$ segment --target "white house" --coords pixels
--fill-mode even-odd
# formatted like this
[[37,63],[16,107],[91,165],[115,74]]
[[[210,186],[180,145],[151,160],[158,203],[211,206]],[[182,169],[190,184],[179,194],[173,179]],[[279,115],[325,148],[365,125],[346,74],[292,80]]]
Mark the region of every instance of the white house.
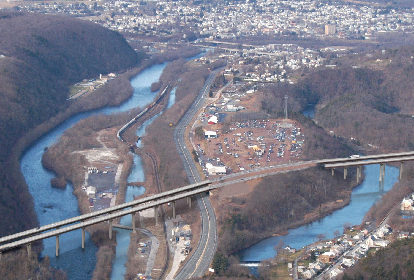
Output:
[[401,203],[401,210],[406,211],[414,210],[413,209],[413,205],[412,207],[413,201],[413,200],[406,198],[404,198]]

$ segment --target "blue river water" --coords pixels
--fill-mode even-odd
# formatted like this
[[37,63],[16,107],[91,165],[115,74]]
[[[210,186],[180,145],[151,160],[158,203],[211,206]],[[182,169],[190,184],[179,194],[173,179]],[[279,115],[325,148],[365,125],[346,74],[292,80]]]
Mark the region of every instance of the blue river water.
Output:
[[[44,149],[52,145],[60,138],[64,131],[83,119],[98,114],[112,114],[126,111],[138,107],[142,107],[150,103],[156,95],[149,90],[152,83],[157,81],[166,65],[166,62],[147,68],[131,80],[131,84],[134,89],[133,96],[119,106],[115,107],[109,107],[79,114],[69,119],[42,137],[26,150],[21,159],[21,170],[24,176],[30,192],[33,198],[35,210],[41,225],[52,223],[64,219],[79,215],[78,203],[76,198],[72,193],[74,187],[69,184],[65,190],[56,189],[51,187],[50,181],[54,176],[52,173],[44,169],[41,163],[41,159]],[[52,265],[67,272],[69,279],[81,280],[86,279],[91,279],[96,263],[96,256],[97,248],[90,240],[89,235],[87,235],[85,251],[80,248],[81,242],[81,230],[63,234],[60,238],[60,253],[59,257],[55,258],[55,239],[52,238],[44,240],[44,249],[41,256],[49,256]],[[135,174],[140,168],[139,166],[134,169],[132,173]]]
[[369,165],[364,168],[365,177],[363,182],[353,190],[350,203],[345,207],[334,212],[330,215],[312,223],[288,231],[287,235],[268,238],[260,242],[241,252],[240,256],[242,261],[260,261],[274,257],[276,252],[274,247],[282,241],[287,246],[298,249],[315,242],[318,240],[317,235],[322,234],[329,239],[334,237],[334,232],[337,231],[343,233],[344,224],[357,225],[361,223],[365,215],[370,208],[385,192],[389,191],[398,180],[399,174],[399,169],[391,166],[386,166],[386,173],[383,188],[379,183],[379,165]]
[[[127,254],[130,241],[130,230],[117,229],[117,234],[116,241],[117,239],[116,256],[112,265],[111,279],[114,280],[123,279],[126,271]],[[145,181],[145,176],[141,158],[137,155],[133,153],[133,167],[127,181],[130,182],[141,182]],[[141,195],[145,192],[145,188],[143,187],[128,186],[126,194],[125,203],[133,200],[135,196]],[[136,135],[140,137],[144,136],[147,126],[151,124],[162,112],[152,117],[144,122],[137,131]],[[175,93],[176,87],[170,93],[169,99],[167,105],[167,109],[171,107],[175,102]],[[130,214],[121,218],[120,222],[122,225],[131,226],[132,223]],[[142,142],[140,140],[137,146],[141,147]]]

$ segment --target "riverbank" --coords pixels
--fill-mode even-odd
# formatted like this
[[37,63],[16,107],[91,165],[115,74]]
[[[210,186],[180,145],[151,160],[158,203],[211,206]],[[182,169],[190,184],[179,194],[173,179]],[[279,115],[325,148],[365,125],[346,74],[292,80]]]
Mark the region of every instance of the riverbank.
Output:
[[[87,134],[87,130],[94,130],[99,131],[99,125],[101,125],[101,128],[106,128],[109,134],[105,136],[106,138],[110,134],[113,139],[116,139],[116,134],[114,130],[110,133],[110,127],[117,126],[117,121],[110,116],[102,116],[98,117],[94,117],[93,124],[88,127],[87,122],[82,122],[78,124],[75,130],[83,131]],[[82,148],[92,148],[95,144],[97,149],[102,148],[102,143],[99,143],[95,140],[91,142],[82,140],[81,139],[83,138],[78,135],[74,134],[71,138],[76,141],[70,141],[67,139],[62,138],[62,141],[69,145],[68,149],[63,149],[61,153],[55,151],[55,155],[64,155],[65,150],[77,150],[70,148],[70,143],[79,143],[77,149]],[[76,190],[76,189],[80,189],[75,187],[75,193],[78,197],[82,197],[78,195],[82,193],[84,197],[79,199],[80,203],[80,208],[84,211],[89,209],[88,200],[86,199],[82,190],[79,190],[79,193]],[[70,171],[74,174],[82,174],[80,175],[65,176],[70,178],[72,177],[76,179],[70,181],[76,182],[78,183],[75,185],[81,185],[84,180],[83,175],[85,172],[81,170],[75,171]],[[128,174],[131,165],[130,163],[130,159],[126,158],[118,159],[118,161],[122,161],[123,169],[122,174]],[[56,168],[61,170],[56,173],[64,174],[65,172],[68,173],[72,168],[56,167],[60,164],[53,163],[55,164],[48,164],[54,167],[53,168],[56,172]],[[107,256],[102,259],[106,260],[111,259],[111,254],[113,258],[113,254],[111,248],[107,248],[104,250],[99,250],[106,252]],[[121,191],[121,187],[119,193],[117,196],[117,203],[122,201],[123,203],[122,197],[126,196],[124,195],[125,191]],[[74,160],[66,161],[76,165],[75,162],[81,163],[82,159],[82,157],[77,154],[78,160]],[[125,148],[118,147],[118,152],[113,153],[115,154],[128,153],[128,149],[124,151]],[[120,118],[126,120],[130,114],[131,115],[136,114],[136,112],[132,111],[128,114],[124,114]],[[95,275],[109,275],[106,271],[105,273],[102,272],[98,273],[94,272],[94,277],[100,277]],[[95,135],[88,139],[94,138],[97,139],[101,136],[96,131]],[[116,145],[113,143],[107,145],[114,149]],[[158,111],[154,111],[154,113],[147,117],[149,118],[158,113]],[[66,157],[68,153],[72,157],[74,153],[66,152]],[[141,124],[135,124],[134,129],[139,125]],[[59,160],[60,163],[64,162],[63,158],[62,160]],[[134,136],[132,140],[136,140],[136,136]],[[144,185],[150,185],[147,181]],[[147,176],[147,178],[151,178],[151,176]],[[100,254],[98,251],[98,259]],[[126,135],[127,135],[131,132],[127,132]],[[79,166],[84,166],[81,164],[79,164]],[[53,148],[49,150],[53,151]],[[85,153],[83,156],[87,156]],[[81,177],[83,178],[76,178]]]
[[[66,131],[58,142],[48,149],[43,158],[44,166],[52,169],[59,176],[73,182],[74,193],[78,200],[78,204],[82,213],[89,213],[91,208],[101,207],[101,203],[105,203],[105,199],[100,196],[112,197],[111,204],[119,204],[125,201],[127,179],[132,167],[132,157],[128,146],[118,140],[116,136],[118,129],[141,109],[133,109],[127,112],[116,115],[101,115],[88,118],[79,122],[74,126]],[[94,279],[107,279],[110,275],[116,242],[107,239],[108,225],[100,225],[96,230],[94,226],[87,229],[92,233],[92,239],[99,248],[97,255],[97,264],[103,263],[106,265],[96,266],[93,276]],[[112,188],[99,191],[101,195],[93,200],[84,191],[97,181],[107,181],[104,185],[117,185],[116,189]],[[157,111],[152,111],[144,118],[149,118]],[[144,102],[150,101],[154,95],[149,95]],[[124,105],[120,110],[128,109],[129,105]],[[130,106],[138,106],[133,101]],[[146,120],[140,119],[138,125]],[[93,238],[97,234],[102,238]],[[89,170],[97,170],[90,174]]]

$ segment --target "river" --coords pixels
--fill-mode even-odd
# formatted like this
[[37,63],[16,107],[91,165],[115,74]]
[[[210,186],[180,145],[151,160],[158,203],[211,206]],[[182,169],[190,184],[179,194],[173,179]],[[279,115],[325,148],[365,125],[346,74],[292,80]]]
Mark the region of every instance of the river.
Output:
[[[343,233],[344,224],[357,225],[361,223],[365,215],[375,202],[377,202],[385,192],[389,191],[398,180],[399,176],[399,169],[391,166],[386,166],[386,174],[383,186],[379,185],[379,165],[369,165],[364,168],[364,181],[352,191],[350,203],[346,206],[321,219],[314,222],[288,231],[287,235],[267,238],[256,244],[244,250],[240,253],[241,261],[250,262],[262,261],[266,259],[273,258],[276,254],[275,246],[282,243],[293,248],[298,249],[318,241],[318,235],[322,234],[325,238],[329,239],[333,238],[335,232]],[[308,118],[313,119],[315,115],[315,104],[309,104],[302,113]]]
[[[117,233],[116,237],[117,243],[116,252],[116,256],[113,262],[111,278],[113,280],[123,279],[126,271],[125,265],[127,261],[128,255],[127,256],[130,240],[130,236],[131,232],[129,230],[117,229]],[[127,180],[129,182],[143,182],[146,180],[141,158],[137,155],[133,153],[133,168]],[[127,186],[125,202],[129,202],[133,200],[135,195],[136,196],[142,195],[145,191],[144,187]],[[140,137],[144,136],[147,126],[151,124],[162,112],[160,112],[143,123],[137,131],[136,135]],[[170,93],[169,99],[167,105],[167,109],[171,107],[175,102],[175,95],[176,87]],[[130,214],[126,216],[122,217],[120,222],[122,225],[131,226],[132,222]],[[137,145],[141,147],[142,143],[140,140]]]
[[274,247],[283,241],[283,244],[292,248],[299,249],[318,240],[318,235],[322,234],[328,239],[333,238],[336,231],[343,233],[344,224],[357,225],[361,223],[366,213],[376,201],[378,201],[385,192],[389,191],[398,180],[399,174],[399,169],[391,166],[387,166],[384,184],[382,189],[379,183],[379,165],[369,165],[364,168],[365,177],[363,182],[352,191],[350,203],[346,206],[319,220],[314,222],[288,231],[287,235],[268,238],[260,242],[241,252],[240,256],[242,261],[260,261],[274,257],[276,252]]
[[[133,96],[119,106],[103,108],[97,110],[79,114],[69,119],[39,139],[31,146],[26,150],[21,159],[21,170],[24,176],[30,192],[33,198],[35,209],[40,225],[48,224],[79,215],[77,198],[72,194],[73,186],[69,184],[65,190],[56,189],[51,187],[50,181],[54,176],[54,174],[44,169],[41,163],[41,159],[44,149],[52,145],[59,139],[66,129],[70,128],[79,121],[96,114],[112,114],[126,111],[136,107],[143,107],[151,102],[157,94],[150,91],[150,87],[152,83],[157,82],[167,63],[163,63],[147,68],[131,80],[131,84],[134,89]],[[41,256],[49,256],[53,266],[64,270],[68,275],[68,279],[82,280],[85,279],[91,279],[96,263],[96,256],[97,248],[90,240],[89,235],[86,236],[85,250],[80,249],[81,241],[81,232],[78,230],[60,236],[60,253],[59,257],[55,258],[55,239],[51,238],[44,240],[44,249]],[[136,161],[130,176],[141,176],[139,173],[142,168],[140,161]],[[127,199],[135,194],[143,193],[144,188],[136,188],[137,190],[127,192]],[[134,182],[136,178],[131,177],[130,180]]]

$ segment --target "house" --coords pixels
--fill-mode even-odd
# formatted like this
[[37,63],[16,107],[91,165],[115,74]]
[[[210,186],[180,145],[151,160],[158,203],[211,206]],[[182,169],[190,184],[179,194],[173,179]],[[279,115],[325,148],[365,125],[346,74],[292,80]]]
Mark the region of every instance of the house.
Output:
[[374,242],[372,238],[372,236],[370,236],[366,239],[365,243],[368,247],[369,248],[374,247]]
[[206,139],[217,138],[217,133],[214,131],[205,131],[205,137]]
[[332,270],[331,269],[330,276],[329,274],[330,278],[333,278],[337,276],[343,272],[339,269],[337,268],[336,268]]
[[310,279],[316,274],[314,270],[313,269],[309,269],[303,272],[303,277],[306,279]]
[[332,252],[327,252],[323,253],[323,254],[318,257],[320,258],[318,258],[320,262],[324,263],[324,264],[332,262],[335,258],[335,254]]
[[351,267],[355,262],[355,260],[351,258],[351,259],[344,258],[342,261],[342,264],[340,265],[347,267]]
[[413,204],[413,200],[408,198],[404,198],[401,203],[401,210],[404,211],[409,211],[414,210],[412,204]]
[[375,241],[374,242],[374,246],[379,247],[384,247],[388,246],[389,242],[390,241],[386,240],[379,239]]

